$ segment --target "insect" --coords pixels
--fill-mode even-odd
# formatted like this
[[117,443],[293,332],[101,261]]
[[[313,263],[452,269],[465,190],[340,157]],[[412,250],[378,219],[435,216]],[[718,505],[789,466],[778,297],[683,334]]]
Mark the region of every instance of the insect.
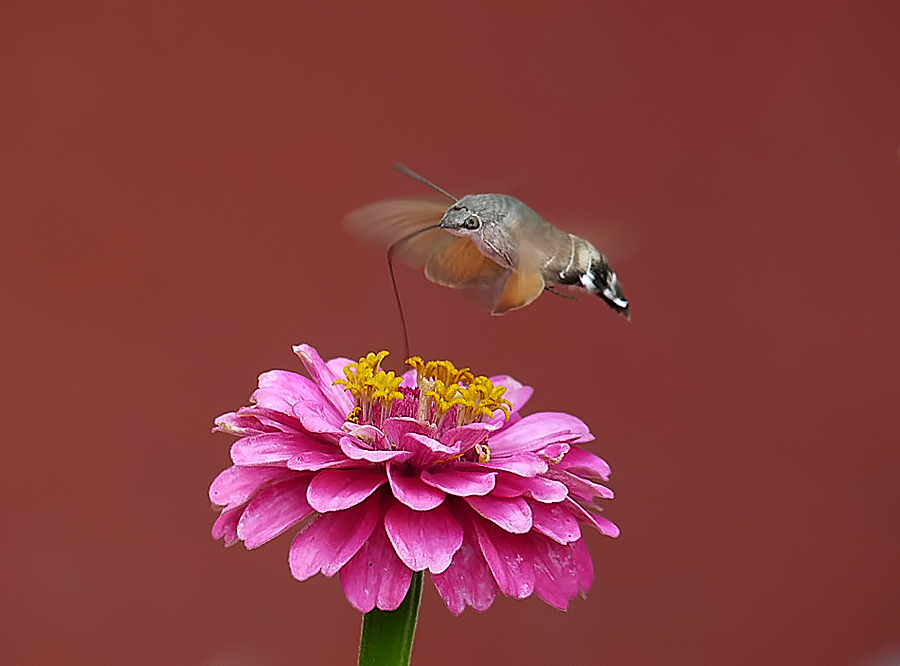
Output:
[[629,319],[629,306],[617,277],[604,256],[588,241],[554,227],[521,201],[505,194],[472,194],[459,199],[400,164],[395,164],[399,171],[439,192],[453,202],[450,206],[442,202],[419,200],[390,200],[368,205],[349,214],[344,221],[350,232],[363,240],[387,248],[393,287],[393,255],[415,268],[424,268],[426,277],[435,283],[462,290],[473,300],[496,315],[527,306],[546,290],[562,295],[553,288],[557,285],[573,287],[597,295],[618,313]]

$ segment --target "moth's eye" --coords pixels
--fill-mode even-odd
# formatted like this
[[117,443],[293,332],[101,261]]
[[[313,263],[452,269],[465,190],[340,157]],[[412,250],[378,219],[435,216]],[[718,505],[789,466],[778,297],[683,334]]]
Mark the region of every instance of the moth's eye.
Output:
[[479,228],[481,224],[481,220],[476,216],[472,215],[467,218],[464,223],[464,227],[467,229],[472,230]]

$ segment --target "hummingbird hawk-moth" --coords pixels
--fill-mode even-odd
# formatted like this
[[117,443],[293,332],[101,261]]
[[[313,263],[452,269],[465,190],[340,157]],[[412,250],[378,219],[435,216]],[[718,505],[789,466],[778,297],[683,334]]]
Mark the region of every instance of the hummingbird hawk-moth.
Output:
[[389,262],[394,255],[413,268],[424,268],[426,277],[435,283],[462,290],[495,316],[530,305],[545,290],[555,291],[554,286],[568,286],[597,295],[618,313],[629,319],[629,306],[615,272],[610,268],[606,259],[591,243],[575,235],[557,229],[520,200],[506,194],[471,194],[459,199],[398,163],[398,170],[448,197],[453,203],[419,200],[391,200],[367,205],[349,214],[344,222],[351,233],[363,240],[388,249]]

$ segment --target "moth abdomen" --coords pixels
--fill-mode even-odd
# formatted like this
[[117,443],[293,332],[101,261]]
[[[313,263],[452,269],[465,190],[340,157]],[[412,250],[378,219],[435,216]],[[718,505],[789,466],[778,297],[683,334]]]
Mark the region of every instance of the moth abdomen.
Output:
[[616,275],[609,266],[604,256],[588,242],[568,233],[569,241],[567,251],[559,252],[547,262],[544,272],[545,280],[550,283],[581,288],[598,296],[617,312],[630,319],[629,305]]

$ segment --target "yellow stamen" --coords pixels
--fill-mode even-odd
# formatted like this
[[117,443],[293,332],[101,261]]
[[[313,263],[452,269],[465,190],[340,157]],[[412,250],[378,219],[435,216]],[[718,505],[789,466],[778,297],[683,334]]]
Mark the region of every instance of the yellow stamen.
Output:
[[426,363],[419,357],[411,357],[405,362],[416,370],[418,379],[433,380],[440,380],[446,385],[450,385],[456,383],[470,383],[474,377],[469,368],[457,369],[451,361],[430,361]]
[[420,390],[420,402],[418,415],[421,420],[429,416],[432,404],[439,420],[454,406],[458,406],[456,419],[457,426],[492,417],[495,411],[502,410],[507,419],[510,415],[511,403],[503,397],[506,387],[496,386],[486,376],[476,376],[467,368],[457,369],[450,361],[430,361],[426,363],[419,357],[410,357],[406,363],[415,369],[417,376],[417,384]]
[[403,378],[396,376],[394,372],[386,372],[380,369],[380,364],[390,352],[382,351],[378,353],[370,353],[355,363],[349,363],[344,369],[345,379],[334,380],[333,385],[343,385],[356,399],[357,407],[348,415],[348,419],[358,423],[361,418],[366,419],[370,416],[372,408],[377,404],[381,404],[384,412],[389,412],[394,401],[403,398],[403,394],[398,390]]
[[433,390],[429,390],[424,392],[426,396],[434,398],[434,402],[437,409],[440,413],[445,413],[451,409],[454,405],[463,403],[460,385],[455,383],[448,385],[439,379],[435,379],[433,386]]

